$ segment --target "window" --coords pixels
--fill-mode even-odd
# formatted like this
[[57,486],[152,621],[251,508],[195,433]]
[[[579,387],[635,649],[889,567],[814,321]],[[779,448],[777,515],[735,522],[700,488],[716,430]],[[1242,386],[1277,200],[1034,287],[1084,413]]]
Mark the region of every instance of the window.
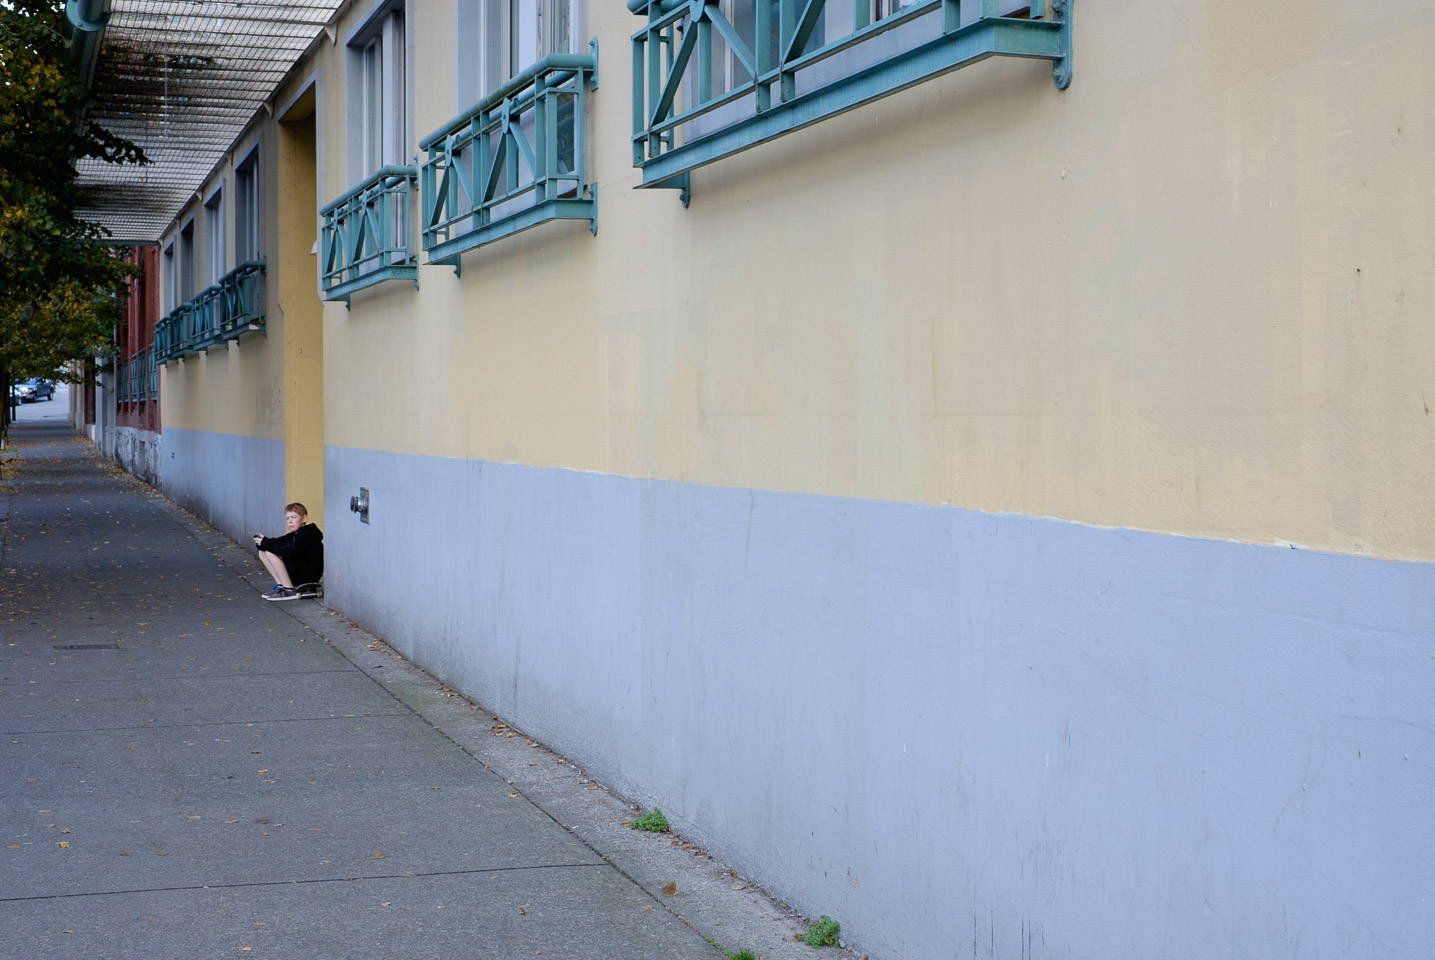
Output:
[[407,137],[405,31],[403,2],[381,3],[349,41],[349,81],[350,181],[367,178],[384,165],[408,163],[410,150]]
[[462,110],[548,54],[577,52],[584,47],[578,35],[574,0],[479,0],[475,3],[458,3],[455,19],[456,107]]
[[510,42],[509,76],[514,75],[530,64],[551,53],[570,52],[572,22],[568,0],[509,0]]
[[206,287],[215,283],[226,273],[225,246],[225,226],[223,186],[221,183],[211,194],[204,204],[203,218],[204,272],[203,280]]
[[178,277],[176,267],[176,244],[172,241],[164,247],[162,258],[162,298],[161,315],[168,315],[179,304],[178,291]]
[[179,305],[188,302],[196,295],[196,254],[194,238],[194,222],[192,218],[181,228],[179,236],[177,297]]
[[260,259],[262,247],[258,168],[259,147],[255,146],[235,167],[235,256],[237,264]]
[[[457,114],[443,127],[418,141],[428,158],[420,163],[421,243],[431,262],[457,265],[463,252],[551,220],[584,220],[596,232],[596,186],[588,177],[584,131],[587,120],[587,94],[596,85],[597,42],[581,44],[575,0],[478,0],[471,9],[455,11]],[[566,54],[561,65],[544,61],[554,54]],[[472,66],[474,49],[481,53],[479,67]]]

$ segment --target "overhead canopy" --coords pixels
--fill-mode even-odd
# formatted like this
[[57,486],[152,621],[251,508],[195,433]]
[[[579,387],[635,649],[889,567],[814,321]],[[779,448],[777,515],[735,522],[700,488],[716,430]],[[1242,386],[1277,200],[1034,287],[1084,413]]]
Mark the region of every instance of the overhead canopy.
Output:
[[101,103],[87,115],[115,134],[139,144],[153,164],[137,167],[83,160],[76,166],[86,201],[77,214],[105,225],[118,240],[154,241],[190,199],[225,152],[334,15],[343,0],[111,0],[109,18],[91,76],[90,92]]

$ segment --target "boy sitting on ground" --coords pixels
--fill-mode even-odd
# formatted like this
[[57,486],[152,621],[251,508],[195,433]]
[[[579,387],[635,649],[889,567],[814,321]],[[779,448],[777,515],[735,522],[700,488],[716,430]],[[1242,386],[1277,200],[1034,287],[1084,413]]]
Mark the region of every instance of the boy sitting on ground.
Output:
[[307,522],[307,510],[302,503],[295,502],[285,505],[286,534],[275,539],[256,533],[253,538],[264,566],[277,583],[264,599],[271,601],[282,601],[319,596],[319,585],[323,572],[323,536],[318,527]]

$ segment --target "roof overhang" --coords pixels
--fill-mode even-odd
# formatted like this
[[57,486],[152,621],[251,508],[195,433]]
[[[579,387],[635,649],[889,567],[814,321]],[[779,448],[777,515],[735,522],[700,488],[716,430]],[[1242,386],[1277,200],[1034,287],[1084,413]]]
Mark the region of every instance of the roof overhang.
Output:
[[[97,103],[86,116],[116,135],[138,143],[152,163],[145,166],[107,164],[90,158],[76,163],[83,200],[77,215],[103,224],[115,238],[133,241],[156,241],[257,114],[269,104],[277,88],[333,20],[341,0],[112,0],[88,84]],[[95,24],[98,0],[70,0],[72,25],[77,13]]]

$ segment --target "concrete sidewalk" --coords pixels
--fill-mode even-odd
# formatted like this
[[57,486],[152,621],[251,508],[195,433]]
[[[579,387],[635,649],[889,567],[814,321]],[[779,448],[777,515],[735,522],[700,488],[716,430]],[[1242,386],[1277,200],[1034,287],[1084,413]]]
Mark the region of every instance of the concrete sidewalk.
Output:
[[280,958],[722,958],[714,943],[768,957],[820,955],[790,938],[800,923],[710,859],[671,838],[624,829],[625,807],[565,762],[457,696],[318,603],[262,603],[253,555],[126,476],[106,469],[66,424],[16,424],[0,475],[0,697],[0,838],[0,954],[7,957]]

